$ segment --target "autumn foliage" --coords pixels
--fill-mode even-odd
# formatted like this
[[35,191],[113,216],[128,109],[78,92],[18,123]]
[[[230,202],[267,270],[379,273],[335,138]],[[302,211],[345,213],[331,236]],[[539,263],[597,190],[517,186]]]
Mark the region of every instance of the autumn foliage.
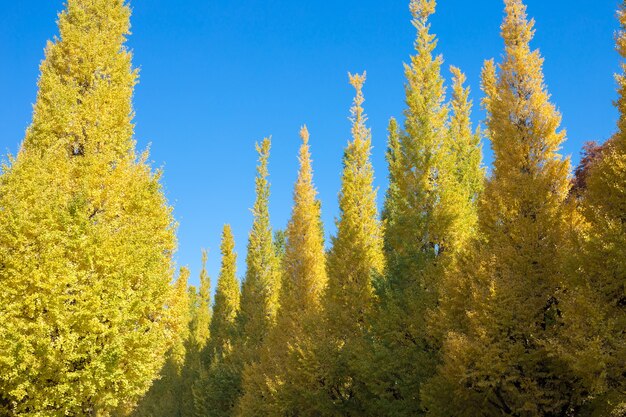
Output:
[[[0,176],[0,416],[254,417],[259,416],[626,417],[626,63],[617,77],[619,119],[615,135],[603,144],[587,144],[577,169],[559,152],[567,137],[543,76],[544,58],[533,45],[535,29],[522,0],[504,0],[502,58],[485,62],[482,74],[484,130],[476,130],[471,119],[473,104],[463,71],[451,65],[452,80],[446,81],[431,20],[438,3],[434,0],[410,0],[409,9],[416,32],[415,51],[405,66],[405,112],[389,121],[387,159],[389,184],[380,213],[372,161],[372,137],[365,110],[365,74],[348,74],[355,93],[351,109],[351,135],[344,150],[335,234],[326,241],[313,171],[315,136],[302,126],[298,176],[294,185],[291,216],[285,231],[275,231],[270,220],[270,138],[255,144],[259,156],[243,277],[240,282],[232,227],[224,226],[220,250],[221,265],[213,297],[204,250],[198,289],[189,285],[189,270],[183,266],[175,275],[176,223],[162,189],[160,174],[147,164],[148,153],[135,150],[132,98],[138,75],[126,44],[132,10],[125,0],[68,0],[59,20],[60,37],[47,44],[32,121],[17,155],[9,156]],[[617,51],[626,59],[626,2],[618,12]],[[482,139],[493,149],[494,161],[488,176],[482,162]]]

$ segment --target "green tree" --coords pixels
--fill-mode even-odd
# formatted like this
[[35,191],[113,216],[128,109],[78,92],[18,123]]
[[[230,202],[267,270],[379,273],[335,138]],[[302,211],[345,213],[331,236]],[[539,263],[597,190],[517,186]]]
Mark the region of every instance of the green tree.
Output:
[[240,312],[239,316],[241,333],[244,349],[248,351],[244,363],[250,363],[255,359],[256,354],[269,330],[274,325],[278,302],[280,283],[269,215],[269,205],[270,185],[268,181],[268,161],[271,143],[268,137],[256,146],[259,154],[259,165],[257,170],[256,187],[256,200],[253,208],[254,220],[249,238],[246,262],[247,269],[242,288]]
[[344,154],[341,192],[339,198],[340,217],[337,222],[337,234],[332,240],[332,247],[327,257],[328,285],[322,300],[323,314],[317,324],[319,328],[315,336],[315,353],[305,365],[316,373],[317,386],[311,402],[317,408],[311,415],[364,415],[365,397],[367,389],[358,359],[366,349],[365,343],[375,299],[373,282],[384,274],[384,264],[382,230],[376,203],[376,190],[373,186],[374,174],[370,159],[371,145],[371,132],[366,126],[366,118],[362,105],[364,101],[362,90],[365,79],[365,73],[361,75],[350,75],[350,82],[357,91],[352,110],[352,139],[348,144]]
[[207,252],[202,250],[202,268],[200,274],[200,288],[190,287],[189,292],[189,305],[191,318],[189,326],[190,335],[186,343],[186,349],[185,364],[182,370],[180,404],[180,416],[193,416],[196,411],[196,398],[200,395],[198,390],[202,389],[201,381],[209,365],[205,359],[204,351],[209,340],[209,327],[211,318],[210,301],[210,278],[206,270]]
[[[269,205],[270,185],[268,181],[268,162],[271,142],[268,137],[255,146],[259,155],[259,164],[257,168],[256,187],[256,198],[253,210],[254,220],[249,236],[246,261],[247,270],[242,287],[240,309],[237,318],[237,336],[234,341],[234,350],[227,383],[232,386],[231,393],[232,397],[223,399],[223,404],[228,407],[237,404],[244,393],[242,383],[244,373],[258,361],[260,352],[267,335],[275,323],[280,287],[280,275],[269,215]],[[235,410],[225,411],[225,415],[231,415]]]
[[210,338],[211,307],[210,278],[206,269],[206,263],[208,258],[207,251],[203,249],[202,254],[202,267],[200,275],[200,285],[198,293],[198,299],[197,314],[194,325],[193,333],[193,337],[199,351],[203,350],[207,344]]
[[506,0],[502,33],[505,43],[504,60],[497,73],[493,61],[488,61],[483,72],[484,105],[487,111],[487,131],[495,157],[493,174],[487,183],[479,205],[479,237],[472,249],[472,267],[467,270],[470,289],[466,306],[467,329],[448,332],[444,346],[444,364],[422,394],[430,414],[437,416],[570,415],[581,394],[577,380],[563,359],[551,346],[560,326],[560,302],[566,281],[564,270],[564,256],[568,251],[567,233],[570,225],[570,206],[565,202],[569,189],[569,161],[557,154],[566,134],[559,130],[561,117],[549,100],[542,72],[542,59],[538,51],[531,51],[529,44],[533,36],[533,21],[528,21],[525,7],[520,0]]
[[[429,328],[429,317],[437,306],[444,275],[475,230],[476,218],[475,200],[482,181],[480,138],[473,133],[470,120],[471,106],[468,89],[463,86],[466,77],[456,68],[451,67],[455,78],[452,102],[446,105],[444,82],[441,72],[442,56],[433,56],[438,41],[430,31],[429,17],[435,12],[436,2],[432,0],[411,0],[410,7],[417,36],[415,43],[416,53],[406,67],[406,104],[404,129],[400,131],[394,118],[390,121],[387,157],[390,183],[384,207],[385,233],[385,253],[388,267],[387,280],[382,286],[380,311],[374,320],[375,337],[371,360],[365,361],[371,388],[376,395],[374,405],[377,414],[413,416],[421,412],[420,393],[421,385],[434,374],[439,355],[438,342]],[[433,325],[439,326],[439,320],[433,320]]]
[[237,325],[236,318],[239,310],[240,300],[240,291],[239,282],[236,275],[236,263],[237,256],[234,250],[235,244],[230,225],[224,225],[221,243],[221,267],[214,299],[213,313],[210,324],[210,339],[203,353],[205,365],[199,382],[194,391],[195,405],[195,412],[197,416],[230,416],[239,395],[239,380],[241,371],[233,360],[233,351],[237,334]]
[[6,165],[0,182],[0,387],[0,399],[5,415],[94,415],[127,414],[159,374],[173,339],[169,303],[173,273],[172,254],[175,249],[175,223],[156,174],[146,162],[148,153],[138,156],[135,151],[132,97],[138,74],[131,64],[131,54],[124,45],[129,31],[130,8],[124,0],[68,0],[66,8],[59,16],[60,37],[47,45],[32,122],[17,156]]
[[449,148],[453,168],[449,173],[449,181],[443,186],[447,188],[441,206],[442,211],[447,214],[443,229],[448,237],[448,241],[456,242],[454,250],[438,257],[439,275],[435,284],[438,299],[437,306],[432,306],[427,315],[428,333],[439,351],[443,339],[448,331],[466,327],[466,302],[469,296],[468,268],[473,268],[471,240],[477,237],[478,225],[477,201],[483,189],[485,177],[482,163],[481,134],[472,132],[471,115],[472,103],[469,97],[470,89],[463,86],[467,78],[457,67],[451,67],[453,78],[452,98],[450,105],[452,112],[449,123]]
[[240,291],[239,282],[236,275],[236,271],[237,255],[235,251],[235,244],[233,234],[230,225],[225,225],[223,229],[221,244],[221,252],[222,258],[220,272],[216,289],[213,313],[210,324],[210,331],[211,337],[208,345],[210,361],[221,359],[232,351],[233,341],[236,334],[236,319],[240,304]]
[[185,355],[180,377],[178,383],[178,395],[176,399],[178,403],[178,416],[192,416],[194,412],[193,384],[198,374],[201,365],[200,357],[200,353],[198,349],[198,342],[195,338],[197,335],[197,327],[200,301],[198,291],[195,286],[188,286],[188,307],[190,320],[189,323],[189,335],[185,342]]

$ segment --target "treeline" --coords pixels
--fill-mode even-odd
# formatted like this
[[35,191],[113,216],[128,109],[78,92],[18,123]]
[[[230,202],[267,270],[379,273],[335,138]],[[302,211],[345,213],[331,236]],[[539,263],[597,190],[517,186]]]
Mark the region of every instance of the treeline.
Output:
[[[486,61],[482,75],[486,129],[481,132],[472,126],[470,92],[463,72],[454,66],[449,98],[429,20],[435,10],[436,0],[411,0],[410,9],[417,32],[414,54],[405,66],[406,107],[401,121],[390,119],[387,155],[389,182],[382,213],[378,209],[363,91],[366,73],[349,76],[356,93],[351,111],[352,137],[344,151],[336,235],[326,245],[314,181],[307,127],[301,128],[300,168],[294,189],[292,215],[285,231],[273,233],[268,207],[270,139],[259,142],[253,225],[248,238],[245,276],[241,285],[237,277],[235,244],[230,226],[224,226],[221,248],[222,261],[213,301],[204,253],[199,288],[188,287],[189,270],[182,268],[173,282],[176,225],[155,173],[146,162],[147,153],[137,154],[133,137],[132,92],[138,76],[125,45],[131,11],[124,0],[70,0],[59,17],[60,37],[47,45],[32,122],[17,157],[9,157],[0,177],[0,414],[8,416],[439,416],[443,417],[510,416],[626,417],[626,64],[617,78],[619,121],[616,134],[603,145],[589,145],[573,177],[570,161],[558,153],[565,139],[560,115],[551,101],[542,73],[543,57],[530,46],[535,31],[521,0],[505,0],[505,16],[501,29],[505,48],[500,63]],[[495,154],[492,173],[485,176],[480,142],[485,134]],[[620,8],[616,50],[626,58],[626,11]]]

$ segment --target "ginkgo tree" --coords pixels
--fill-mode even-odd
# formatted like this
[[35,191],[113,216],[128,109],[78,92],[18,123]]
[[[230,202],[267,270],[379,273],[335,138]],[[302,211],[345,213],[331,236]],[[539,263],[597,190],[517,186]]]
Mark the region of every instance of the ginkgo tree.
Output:
[[448,331],[444,344],[444,357],[437,376],[429,382],[422,395],[427,410],[434,416],[567,415],[576,406],[582,393],[575,376],[551,344],[558,334],[561,318],[559,303],[567,284],[564,263],[569,244],[567,237],[571,218],[570,206],[566,201],[569,189],[570,161],[558,154],[566,133],[560,129],[561,116],[550,101],[542,71],[543,60],[538,51],[530,48],[534,22],[527,18],[526,7],[521,0],[505,0],[505,18],[501,28],[505,46],[503,61],[497,69],[493,61],[487,61],[483,73],[484,105],[487,111],[486,128],[495,157],[492,175],[487,182],[479,204],[479,235],[471,249],[471,261],[465,270],[469,288],[465,306],[466,326]]
[[443,57],[434,55],[438,40],[431,31],[430,19],[436,8],[436,0],[411,0],[410,5],[413,25],[416,29],[415,52],[406,66],[404,126],[401,130],[394,118],[390,121],[388,150],[389,184],[384,206],[385,232],[384,236],[387,277],[381,289],[381,306],[374,320],[376,340],[371,350],[374,366],[366,366],[369,375],[368,382],[376,397],[372,403],[377,412],[411,416],[421,413],[420,390],[423,383],[434,374],[439,355],[438,340],[429,327],[430,315],[438,305],[445,274],[474,232],[476,223],[476,198],[484,176],[481,166],[480,137],[473,132],[470,120],[471,104],[468,90],[464,87],[465,77],[458,68],[452,67],[454,76],[453,97],[450,103],[446,102],[444,80],[441,71]]
[[244,416],[269,415],[289,415],[296,414],[304,408],[303,401],[307,387],[305,382],[308,376],[301,366],[306,357],[312,353],[313,340],[310,330],[314,320],[318,319],[321,309],[321,297],[327,281],[324,242],[321,219],[321,204],[316,198],[317,192],[313,183],[313,174],[309,144],[309,133],[307,127],[302,127],[300,134],[303,142],[299,154],[300,169],[293,193],[294,206],[286,231],[285,252],[282,263],[282,282],[276,322],[276,326],[271,329],[261,350],[258,363],[247,371],[244,380],[244,395],[239,404],[238,415]]
[[337,220],[337,233],[332,239],[332,246],[327,256],[328,283],[322,299],[322,313],[317,325],[315,355],[305,366],[314,371],[316,385],[310,400],[314,407],[311,415],[363,415],[367,405],[367,386],[361,364],[359,360],[367,345],[366,337],[370,330],[371,317],[376,301],[374,282],[383,276],[385,268],[383,249],[383,230],[376,203],[377,190],[373,187],[374,173],[370,158],[371,150],[371,132],[366,124],[367,118],[363,106],[364,101],[363,86],[367,77],[365,73],[350,75],[350,82],[357,92],[351,109],[352,137],[344,151],[341,189],[339,197],[340,216]]
[[4,167],[0,185],[0,371],[0,406],[4,415],[106,415],[127,413],[146,391],[158,373],[173,339],[169,306],[173,273],[172,254],[176,246],[174,221],[160,184],[160,173],[153,171],[147,163],[147,153],[137,154],[135,150],[132,98],[138,75],[125,44],[129,31],[130,7],[124,0],[69,0],[58,21],[60,36],[46,46],[32,122],[17,156]]

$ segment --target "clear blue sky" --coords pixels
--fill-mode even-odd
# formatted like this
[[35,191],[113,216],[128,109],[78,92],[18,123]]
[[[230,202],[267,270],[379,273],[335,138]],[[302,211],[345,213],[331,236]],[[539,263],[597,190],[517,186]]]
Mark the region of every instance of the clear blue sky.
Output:
[[[367,70],[366,107],[373,133],[373,157],[381,203],[386,186],[385,146],[387,120],[392,116],[400,116],[404,107],[403,66],[411,54],[415,33],[410,23],[407,0],[239,0],[133,0],[133,34],[128,42],[135,54],[133,63],[141,69],[141,79],[136,91],[136,137],[141,150],[150,143],[154,166],[165,168],[164,186],[179,222],[177,263],[190,266],[195,283],[200,267],[200,248],[210,248],[209,272],[215,280],[219,266],[219,239],[223,222],[233,224],[242,276],[253,201],[256,157],[253,143],[267,135],[274,135],[270,165],[272,189],[271,215],[274,228],[284,228],[291,210],[291,190],[297,171],[298,128],[305,123],[309,126],[317,186],[323,203],[323,218],[328,235],[334,231],[342,151],[349,138],[348,113],[353,93],[347,82],[347,73]],[[582,144],[589,140],[604,140],[614,132],[617,114],[611,103],[616,97],[613,75],[619,68],[618,55],[614,51],[617,0],[527,0],[529,14],[537,20],[535,44],[545,57],[545,76],[553,101],[563,113],[563,124],[569,135],[563,151],[577,162]],[[63,0],[5,1],[0,1],[0,153],[16,152],[31,117],[39,65],[46,41],[57,34],[56,15],[63,7]],[[431,28],[440,38],[438,52],[444,55],[445,65],[458,65],[467,73],[475,105],[474,123],[481,121],[479,77],[483,59],[501,56],[502,44],[498,31],[504,9],[501,0],[441,0]],[[490,164],[489,145],[485,143],[486,163]]]

